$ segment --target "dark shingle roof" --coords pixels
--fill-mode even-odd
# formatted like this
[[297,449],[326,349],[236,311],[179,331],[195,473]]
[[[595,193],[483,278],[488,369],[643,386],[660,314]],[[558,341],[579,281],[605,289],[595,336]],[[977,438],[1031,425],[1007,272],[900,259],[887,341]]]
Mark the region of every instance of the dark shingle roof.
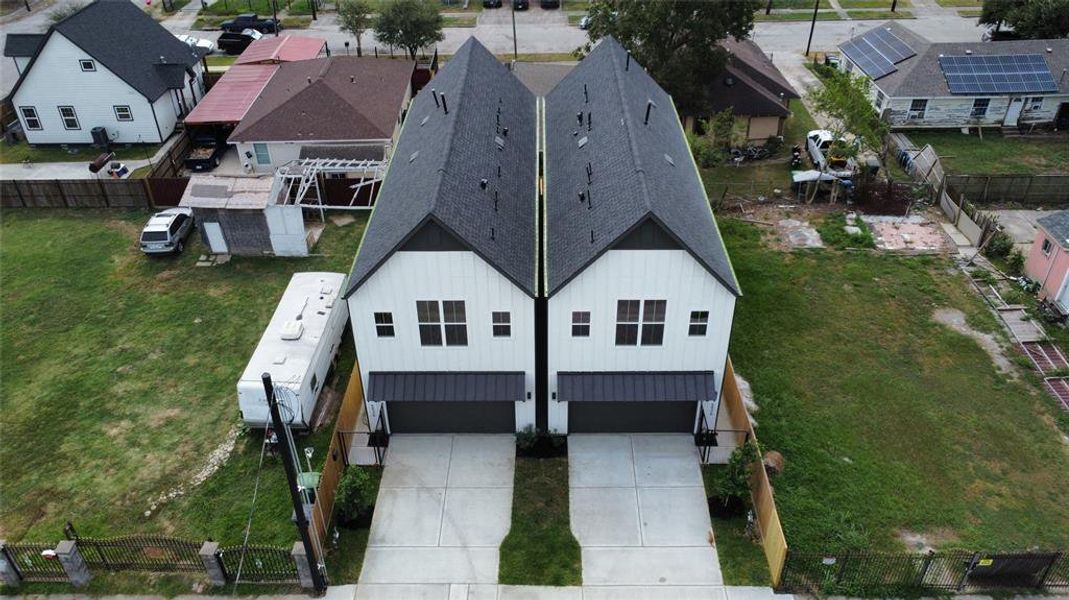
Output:
[[[1069,39],[1033,40],[1012,40],[993,42],[972,42],[932,43],[916,34],[900,23],[888,22],[878,26],[889,30],[909,46],[917,54],[896,64],[896,71],[878,79],[876,83],[885,94],[892,97],[914,97],[919,98],[952,96],[944,74],[939,64],[939,55],[954,56],[964,56],[968,50],[973,55],[1004,55],[1037,54],[1042,55],[1059,85],[1059,93],[1069,93],[1069,77],[1059,77],[1064,69],[1069,68]],[[990,96],[999,94],[984,93],[980,96]]]
[[730,108],[736,115],[788,117],[790,113],[785,99],[798,96],[786,96],[782,101],[770,90],[757,81],[748,72],[729,64],[723,73],[719,74],[710,84],[710,97],[709,108],[714,114]]
[[34,55],[37,49],[45,38],[45,34],[8,34],[5,39],[3,55],[6,57],[30,57]]
[[[484,47],[473,38],[466,42],[412,103],[372,215],[353,266],[347,296],[366,281],[384,261],[424,225],[433,220],[530,295],[536,295],[536,209],[536,104],[534,96]],[[436,104],[435,91],[447,106],[448,114]],[[488,180],[486,189],[480,189],[482,179]],[[504,143],[500,150],[495,137]]]
[[[200,60],[198,52],[178,39],[130,0],[97,0],[78,12],[53,25],[46,36],[57,31],[148,99],[154,101],[171,88],[184,86],[180,73]],[[33,66],[31,61],[8,97],[13,96]],[[47,43],[42,42],[38,53]]]
[[[626,68],[627,53],[613,38],[606,38],[547,96],[545,122],[546,163],[547,275],[548,291],[551,296],[637,226],[652,218],[733,294],[740,291],[670,96],[632,59]],[[578,126],[577,112],[591,113],[592,127]],[[589,191],[592,209],[578,199],[579,192]],[[648,126],[644,122],[648,100],[653,100]],[[589,162],[593,173],[589,185],[586,168]]]
[[408,61],[379,58],[347,56],[283,62],[230,136],[230,142],[279,141],[300,141],[388,139],[392,136],[408,90],[415,64]]
[[1069,248],[1069,210],[1053,213],[1037,219],[1037,223],[1052,236],[1059,245],[1064,248]]

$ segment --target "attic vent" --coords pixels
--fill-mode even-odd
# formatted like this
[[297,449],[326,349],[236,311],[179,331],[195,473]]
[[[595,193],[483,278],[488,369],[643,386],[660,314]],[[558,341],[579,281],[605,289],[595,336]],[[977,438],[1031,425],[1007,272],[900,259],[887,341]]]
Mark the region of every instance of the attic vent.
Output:
[[734,85],[735,83],[735,79],[731,76],[726,76],[724,79],[724,84],[729,87]]
[[420,125],[421,127],[426,124],[429,120],[429,115],[427,115],[421,120]]
[[674,160],[669,154],[665,153],[664,156],[665,161],[670,164],[670,165],[675,166],[675,164]]
[[581,148],[585,146],[588,142],[588,138],[589,137],[585,136],[578,140],[578,147]]
[[418,156],[420,151],[416,151],[411,154],[409,158],[409,162],[412,163]]
[[503,150],[505,145],[503,137],[495,136],[494,140],[499,150]]
[[280,336],[282,340],[291,341],[300,339],[304,330],[303,322],[294,320],[283,323],[281,330]]
[[970,55],[972,54],[972,50],[968,49],[964,51],[966,55]]

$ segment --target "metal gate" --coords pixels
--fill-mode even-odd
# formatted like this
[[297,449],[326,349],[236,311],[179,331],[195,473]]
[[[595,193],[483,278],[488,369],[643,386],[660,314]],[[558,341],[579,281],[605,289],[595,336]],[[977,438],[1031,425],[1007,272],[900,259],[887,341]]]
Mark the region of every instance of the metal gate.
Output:
[[43,543],[19,543],[17,544],[4,544],[2,548],[4,556],[15,569],[23,581],[32,582],[67,582],[68,578],[59,560],[54,556],[54,546]]

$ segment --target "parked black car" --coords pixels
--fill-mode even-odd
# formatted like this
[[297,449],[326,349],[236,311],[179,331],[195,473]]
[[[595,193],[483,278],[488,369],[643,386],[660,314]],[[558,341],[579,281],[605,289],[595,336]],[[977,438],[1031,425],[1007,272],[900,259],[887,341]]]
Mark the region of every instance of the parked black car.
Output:
[[483,0],[483,8],[498,8],[502,7],[502,0]]
[[262,33],[274,33],[278,30],[282,29],[281,24],[270,18],[260,18],[256,13],[245,13],[239,15],[232,19],[223,22],[220,27],[225,32],[240,32],[246,29],[252,29]]
[[226,32],[220,35],[217,41],[217,45],[219,49],[229,55],[240,55],[252,42],[261,38],[262,34],[254,29],[247,29],[241,32]]
[[541,0],[540,5],[542,9],[555,9],[560,8],[560,0]]
[[228,146],[223,136],[208,132],[199,134],[193,137],[190,152],[184,161],[185,168],[195,172],[209,172],[219,165],[223,156],[227,152]]
[[513,6],[514,10],[528,10],[530,5],[528,0],[513,0]]

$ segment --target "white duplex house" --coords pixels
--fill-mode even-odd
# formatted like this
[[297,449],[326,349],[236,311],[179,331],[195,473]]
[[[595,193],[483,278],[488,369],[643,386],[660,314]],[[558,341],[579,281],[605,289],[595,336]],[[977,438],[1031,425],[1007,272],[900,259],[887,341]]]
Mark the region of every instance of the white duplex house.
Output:
[[735,301],[741,293],[671,98],[615,40],[606,38],[546,96],[544,113],[545,187],[545,287],[548,298],[548,428],[559,433],[592,432],[696,432],[700,426],[700,407],[707,418],[702,429],[713,429],[725,369]]
[[5,52],[19,64],[20,76],[9,96],[30,144],[93,144],[93,128],[102,127],[111,143],[158,143],[170,137],[178,121],[203,97],[203,78],[201,58],[197,51],[179,40],[129,0],[98,0],[53,25],[37,41],[23,36],[5,43]]
[[887,22],[839,45],[843,55],[840,70],[864,76],[870,83],[870,100],[877,111],[895,128],[955,128],[984,126],[1019,127],[1054,124],[1060,127],[1069,126],[1069,39],[1031,40],[961,43],[932,43],[899,23]]
[[380,411],[390,433],[443,431],[464,432],[513,432],[535,423],[535,337],[537,174],[535,97],[488,51],[472,37],[412,102],[352,270],[346,292],[370,422],[377,429]]

